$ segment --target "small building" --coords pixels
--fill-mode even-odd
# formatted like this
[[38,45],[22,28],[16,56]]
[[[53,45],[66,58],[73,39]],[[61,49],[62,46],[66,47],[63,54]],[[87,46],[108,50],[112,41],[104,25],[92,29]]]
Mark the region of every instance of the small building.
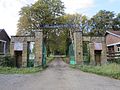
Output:
[[108,58],[107,59],[111,61],[112,59],[112,61],[119,58],[120,52],[120,31],[106,31],[106,40],[107,48],[107,52],[108,56],[107,54]]
[[20,68],[21,67],[29,67],[38,66],[42,64],[42,31],[35,31],[35,34],[33,35],[30,34],[25,32],[25,34],[15,36],[11,36],[10,51],[11,55],[15,57],[15,63],[16,67]]
[[107,60],[106,55],[106,46],[105,37],[103,36],[87,36],[83,35],[81,31],[76,31],[74,37],[75,35],[74,41],[75,39],[75,54],[77,65],[78,63],[82,63],[86,62],[85,63],[87,62],[89,64],[96,65],[100,65],[106,63]]
[[9,50],[10,44],[10,38],[4,29],[0,29],[0,55],[5,55],[9,53],[11,51]]

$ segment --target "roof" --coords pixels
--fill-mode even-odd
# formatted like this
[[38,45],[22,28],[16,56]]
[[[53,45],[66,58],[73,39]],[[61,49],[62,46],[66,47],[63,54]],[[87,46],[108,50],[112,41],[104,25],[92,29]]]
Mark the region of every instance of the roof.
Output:
[[109,31],[112,33],[117,34],[115,35],[120,35],[120,31]]
[[3,30],[5,29],[0,29],[0,32]]
[[120,37],[120,31],[106,31],[106,33],[108,33],[114,36]]
[[10,38],[4,29],[0,29],[0,34],[3,30],[4,31],[9,39],[10,39]]

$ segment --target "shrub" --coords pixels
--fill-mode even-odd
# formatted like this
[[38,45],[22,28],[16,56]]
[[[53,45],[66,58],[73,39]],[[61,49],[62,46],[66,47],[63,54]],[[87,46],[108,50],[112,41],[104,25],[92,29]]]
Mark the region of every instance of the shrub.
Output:
[[1,56],[0,59],[0,65],[4,67],[15,67],[15,61],[14,57],[10,55],[5,55],[7,56]]

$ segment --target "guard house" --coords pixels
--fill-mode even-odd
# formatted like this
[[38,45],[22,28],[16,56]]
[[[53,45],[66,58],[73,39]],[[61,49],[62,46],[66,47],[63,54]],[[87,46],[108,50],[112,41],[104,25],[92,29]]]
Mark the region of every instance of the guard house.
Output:
[[[42,49],[43,45],[43,35],[42,30],[38,31],[37,29],[34,33],[34,35],[29,35],[29,34],[18,36],[12,36],[11,39],[11,45],[10,49],[11,55],[15,56],[15,60],[17,68],[18,67],[24,67],[28,66],[28,67],[41,65],[43,63],[42,60],[43,56],[44,58],[44,53]],[[78,30],[79,31],[75,30],[73,36],[74,36],[73,47],[74,52],[74,56],[71,57],[76,59],[71,59],[76,61],[74,62],[77,64],[88,64],[101,65],[101,64],[106,62],[107,58],[106,57],[106,48],[105,37],[93,36],[94,37],[88,36],[84,36],[82,33],[82,31]]]
[[83,32],[79,30],[77,31],[75,31],[74,34],[74,38],[75,54],[75,59],[77,64],[82,63],[96,65],[100,65],[104,63],[106,63],[107,59],[106,54],[106,46],[105,37],[97,36],[85,36],[81,33]]
[[23,35],[19,36],[11,36],[11,44],[10,50],[11,56],[12,54],[15,58],[16,67],[24,67],[29,66],[27,67],[37,66],[41,65],[42,61],[42,31],[35,31],[34,35],[28,35],[28,34],[21,36]]

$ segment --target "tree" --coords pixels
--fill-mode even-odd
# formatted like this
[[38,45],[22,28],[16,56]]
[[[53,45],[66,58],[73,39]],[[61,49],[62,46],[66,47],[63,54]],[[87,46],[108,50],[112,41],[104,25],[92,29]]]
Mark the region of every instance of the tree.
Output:
[[91,23],[92,21],[91,27],[93,28],[92,31],[94,34],[99,35],[101,34],[102,36],[104,34],[106,30],[111,29],[112,29],[114,17],[114,14],[115,16],[114,12],[112,12],[104,10],[100,10],[98,13],[91,18]]
[[[64,7],[63,3],[59,0],[38,0],[37,2],[31,5],[26,6],[22,8],[19,14],[20,14],[20,18],[18,22],[18,31],[17,29],[18,34],[20,34],[19,32],[23,31],[24,33],[24,31],[35,30],[40,28],[40,25],[51,24],[55,24],[57,22],[57,18],[62,15],[64,14]],[[47,34],[47,31],[44,31],[44,34]]]
[[[63,15],[64,15],[64,7],[63,3],[59,0],[38,0],[38,1],[31,5],[28,5],[20,9],[22,10],[19,12],[20,16],[18,23],[18,27],[17,34],[20,35],[26,33],[27,31],[32,33],[29,34],[33,34],[35,33],[31,31],[34,30],[39,30],[42,26],[46,25],[50,25],[59,23],[59,22],[58,18]],[[51,43],[55,42],[56,40],[56,30],[54,29],[47,29],[43,28],[43,37],[44,43],[45,43],[47,48],[47,52],[49,53],[51,48],[54,47],[58,48],[55,45],[55,43],[53,47]]]
[[65,30],[62,30],[65,35],[64,39],[62,40],[66,40],[65,44],[66,46],[65,51],[66,49],[66,55],[68,55],[69,49],[69,45],[72,43],[74,43],[74,35],[73,37],[74,30],[77,30],[75,29],[79,30],[83,30],[85,34],[86,32],[87,34],[87,28],[86,30],[87,24],[86,25],[87,19],[87,17],[80,14],[76,14],[78,13],[74,14],[67,14],[60,17],[59,20],[61,24],[76,25],[79,27],[73,27],[69,28],[71,27],[65,28],[63,29]]
[[120,30],[120,13],[118,13],[116,17],[117,18],[114,18],[113,24],[112,28],[115,30]]

